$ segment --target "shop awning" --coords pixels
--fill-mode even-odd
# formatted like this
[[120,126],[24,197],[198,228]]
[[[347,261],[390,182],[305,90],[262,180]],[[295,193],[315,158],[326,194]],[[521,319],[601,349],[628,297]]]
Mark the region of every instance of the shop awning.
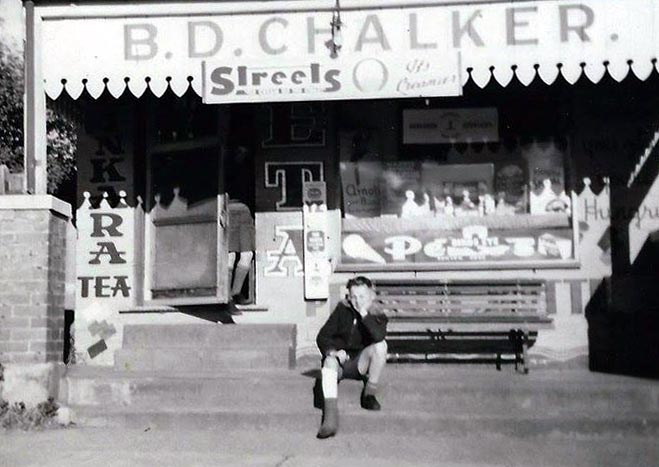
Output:
[[[75,6],[48,6],[37,2],[37,13],[41,16],[42,70],[47,95],[56,99],[64,90],[76,99],[85,90],[95,99],[106,89],[117,98],[127,90],[138,97],[148,89],[158,97],[169,88],[179,96],[190,88],[214,102],[345,99],[455,95],[470,78],[481,88],[494,79],[504,87],[516,77],[525,86],[537,78],[550,85],[561,75],[571,84],[584,75],[595,84],[607,73],[619,82],[632,73],[643,81],[656,71],[659,52],[659,0],[559,0],[466,2],[390,0],[370,1],[342,0],[338,9],[336,0],[186,3],[79,4]],[[341,45],[332,58],[332,47]]]

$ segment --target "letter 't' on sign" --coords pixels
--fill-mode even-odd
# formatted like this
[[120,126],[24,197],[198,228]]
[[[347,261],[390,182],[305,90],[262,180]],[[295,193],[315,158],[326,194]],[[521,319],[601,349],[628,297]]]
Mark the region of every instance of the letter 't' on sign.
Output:
[[280,199],[276,203],[276,211],[282,211],[300,209],[303,202],[303,182],[324,181],[323,168],[323,162],[265,162],[265,188],[280,188]]

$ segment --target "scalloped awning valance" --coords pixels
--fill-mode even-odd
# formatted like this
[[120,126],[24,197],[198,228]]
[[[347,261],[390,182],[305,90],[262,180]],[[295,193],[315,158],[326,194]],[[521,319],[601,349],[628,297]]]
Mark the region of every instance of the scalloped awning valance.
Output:
[[[102,7],[42,7],[42,63],[46,94],[54,99],[64,91],[77,99],[85,89],[95,99],[107,89],[115,98],[128,91],[139,97],[148,89],[158,97],[169,88],[179,96],[191,88],[202,97],[215,93],[213,102],[344,99],[454,95],[469,78],[483,88],[493,79],[505,87],[515,77],[525,86],[537,78],[550,85],[561,75],[571,84],[584,75],[595,84],[607,73],[619,82],[631,73],[643,81],[658,70],[659,42],[659,0],[545,0],[504,2],[358,1],[342,0],[340,13],[342,46],[335,57],[330,57],[331,40],[338,41],[329,24],[336,17],[335,0],[257,2],[269,8],[237,10],[241,2],[217,4],[146,4],[121,9],[115,4]],[[355,68],[364,61],[377,66]],[[458,86],[445,86],[452,78]]]

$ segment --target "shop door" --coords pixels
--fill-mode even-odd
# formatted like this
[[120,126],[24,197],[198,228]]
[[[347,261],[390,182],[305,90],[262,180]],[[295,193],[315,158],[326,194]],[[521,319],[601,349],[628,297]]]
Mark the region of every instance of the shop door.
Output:
[[218,138],[207,138],[202,140],[155,145],[148,156],[150,178],[147,182],[152,207],[147,220],[147,252],[150,258],[147,274],[152,301],[173,305],[182,304],[227,303],[228,297],[226,222],[227,204],[226,196],[219,191],[221,147]]

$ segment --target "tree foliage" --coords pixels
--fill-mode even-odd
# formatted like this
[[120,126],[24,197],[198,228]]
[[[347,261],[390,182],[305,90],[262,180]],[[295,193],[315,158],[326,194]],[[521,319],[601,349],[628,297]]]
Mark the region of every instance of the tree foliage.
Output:
[[[5,45],[0,42],[0,163],[8,166],[12,172],[22,171],[23,165],[23,96],[24,82],[22,57],[14,53]],[[47,148],[48,192],[53,193],[66,182],[75,176],[75,156],[77,145],[77,128],[75,122],[65,114],[53,108],[47,108]]]
[[23,99],[22,94],[23,88],[22,64],[19,57],[9,51],[5,45],[0,43],[0,164],[5,164],[13,171],[21,169],[23,164]]

